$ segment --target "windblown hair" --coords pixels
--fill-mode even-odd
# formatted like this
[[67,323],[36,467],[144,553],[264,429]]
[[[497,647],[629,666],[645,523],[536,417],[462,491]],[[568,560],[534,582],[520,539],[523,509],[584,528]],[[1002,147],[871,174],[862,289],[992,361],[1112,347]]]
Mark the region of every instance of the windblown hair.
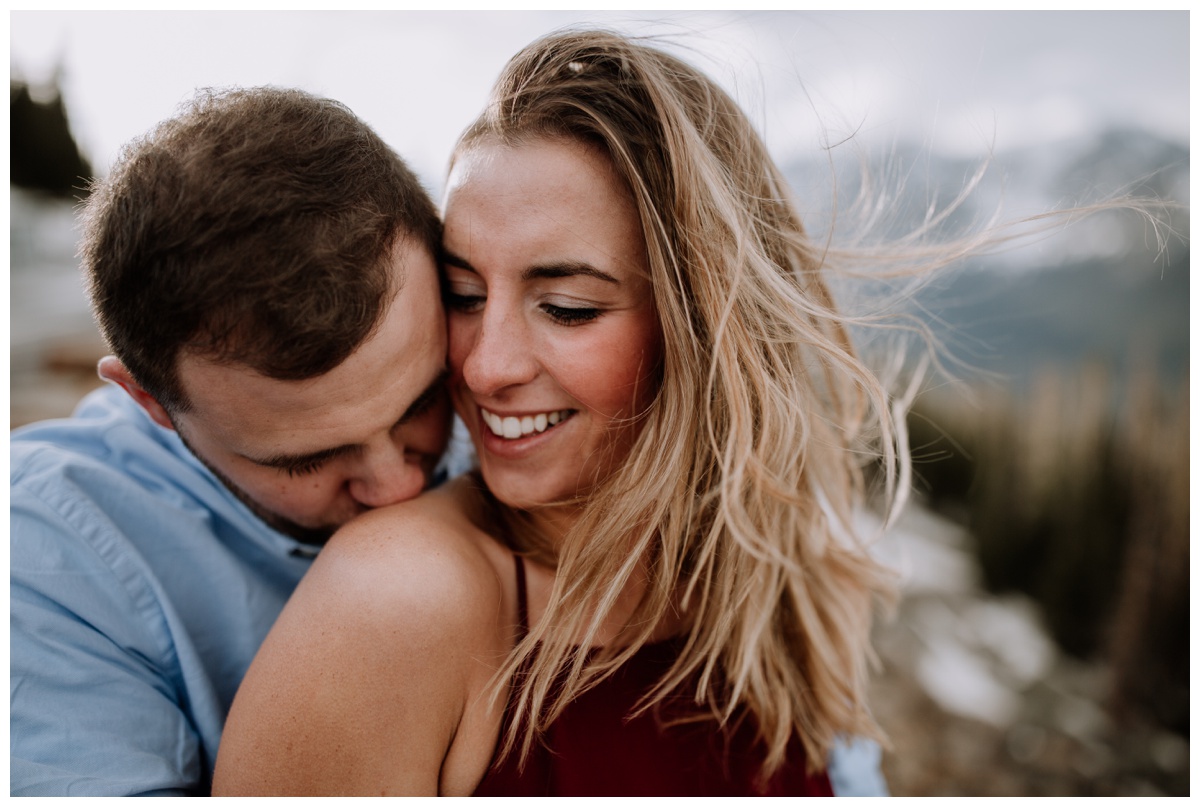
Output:
[[[872,605],[891,593],[891,577],[857,538],[852,520],[865,495],[864,466],[878,460],[893,480],[907,461],[903,428],[884,386],[857,355],[827,284],[822,248],[807,237],[784,180],[742,109],[705,75],[679,59],[626,37],[605,32],[565,32],[537,41],[512,58],[499,79],[482,116],[462,135],[458,152],[486,139],[516,145],[545,137],[593,144],[607,154],[635,200],[647,246],[653,295],[665,342],[660,387],[626,463],[591,492],[576,526],[556,550],[538,543],[537,536],[515,530],[519,549],[558,565],[548,611],[514,653],[500,677],[505,684],[518,673],[513,698],[516,720],[503,748],[524,751],[570,700],[632,656],[671,608],[679,608],[688,628],[685,646],[673,668],[642,706],[648,709],[669,693],[693,695],[701,713],[723,722],[749,711],[757,722],[764,747],[763,776],[771,776],[783,762],[789,741],[800,738],[811,767],[822,768],[836,734],[879,735],[865,703]],[[651,572],[647,592],[627,625],[631,643],[589,656],[590,641],[642,561]]]
[[126,146],[108,177],[94,186],[84,212],[82,254],[96,318],[112,350],[140,384],[170,411],[185,411],[189,405],[176,372],[182,351],[218,362],[242,364],[272,378],[294,380],[319,376],[340,364],[374,331],[404,278],[395,278],[389,254],[401,234],[437,250],[441,227],[431,199],[399,157],[363,122],[340,103],[291,89],[254,88],[200,92],[180,113]]

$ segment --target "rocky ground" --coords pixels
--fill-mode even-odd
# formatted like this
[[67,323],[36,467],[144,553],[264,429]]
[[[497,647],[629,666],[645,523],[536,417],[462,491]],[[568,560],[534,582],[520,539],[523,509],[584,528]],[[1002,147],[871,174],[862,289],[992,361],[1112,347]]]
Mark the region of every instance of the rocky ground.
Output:
[[893,746],[884,754],[883,769],[894,796],[1117,796],[1184,795],[1190,794],[1190,749],[1187,739],[1131,718],[1118,725],[1109,715],[1110,673],[1102,663],[1084,663],[1062,655],[1041,630],[1035,608],[1021,597],[994,597],[981,589],[965,531],[914,508],[881,549],[906,575],[904,595],[894,620],[879,627],[876,641],[882,668],[873,685],[872,700],[878,721],[889,735]]

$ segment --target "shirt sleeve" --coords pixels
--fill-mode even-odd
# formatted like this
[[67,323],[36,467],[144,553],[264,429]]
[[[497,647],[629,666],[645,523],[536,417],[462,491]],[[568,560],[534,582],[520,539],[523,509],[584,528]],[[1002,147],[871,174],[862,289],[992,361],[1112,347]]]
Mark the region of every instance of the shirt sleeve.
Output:
[[859,737],[843,738],[837,740],[830,754],[828,770],[831,785],[835,796],[846,797],[889,796],[889,791],[881,769],[881,750],[879,744],[871,739]]
[[151,582],[139,572],[137,555],[122,546],[121,537],[95,506],[65,499],[49,502],[14,483],[11,493],[10,602],[10,785],[11,795],[153,795],[207,793],[208,783],[201,743],[186,714],[166,624]]

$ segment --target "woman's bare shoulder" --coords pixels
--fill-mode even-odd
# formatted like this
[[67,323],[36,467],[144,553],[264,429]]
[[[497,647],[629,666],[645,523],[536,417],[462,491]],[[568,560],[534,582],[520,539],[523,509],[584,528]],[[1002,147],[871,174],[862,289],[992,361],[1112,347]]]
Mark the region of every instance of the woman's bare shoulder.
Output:
[[[216,792],[436,793],[442,790],[443,764],[452,743],[457,743],[465,717],[510,649],[513,636],[512,556],[473,524],[468,511],[472,504],[470,491],[451,486],[398,505],[366,513],[339,531],[322,551],[268,637],[238,693],[222,745]],[[474,714],[470,725],[493,723]]]
[[478,527],[475,512],[479,502],[469,486],[451,482],[416,499],[370,511],[354,520],[332,537],[305,580],[341,588],[348,587],[380,597],[397,597],[402,600],[425,599],[432,608],[443,602],[461,603],[464,596],[494,596],[503,578],[511,575],[513,563],[511,553]]

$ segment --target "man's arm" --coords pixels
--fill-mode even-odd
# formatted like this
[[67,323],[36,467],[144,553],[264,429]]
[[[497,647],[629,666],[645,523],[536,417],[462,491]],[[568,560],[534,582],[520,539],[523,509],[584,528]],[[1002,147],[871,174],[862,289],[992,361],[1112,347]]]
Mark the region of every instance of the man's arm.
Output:
[[65,514],[15,485],[12,491],[10,567],[10,789],[12,795],[106,795],[206,793],[208,781],[201,743],[188,717],[173,670],[177,669],[157,596],[139,575],[137,557],[80,537],[76,523],[81,513]]

